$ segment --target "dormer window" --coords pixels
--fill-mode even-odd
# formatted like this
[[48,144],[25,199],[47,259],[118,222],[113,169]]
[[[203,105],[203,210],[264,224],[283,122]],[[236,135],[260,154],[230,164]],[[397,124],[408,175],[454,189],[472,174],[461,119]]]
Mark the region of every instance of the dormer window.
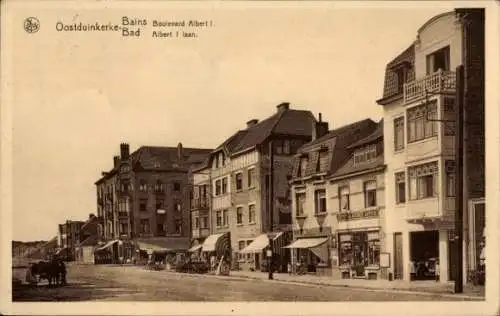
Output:
[[374,144],[361,149],[358,149],[354,154],[354,164],[356,165],[369,162],[374,160],[377,156],[377,148],[375,144]]
[[318,158],[316,168],[316,172],[322,172],[326,171],[325,169],[327,166],[327,155],[328,153],[327,148],[324,148],[322,147],[319,152],[318,154]]
[[301,156],[300,159],[298,173],[298,177],[300,177],[305,176],[309,159],[307,155],[303,156]]
[[403,62],[394,66],[393,70],[396,76],[397,86],[397,93],[402,93],[403,91],[404,85],[408,80],[408,74],[411,67],[411,64],[408,62]]

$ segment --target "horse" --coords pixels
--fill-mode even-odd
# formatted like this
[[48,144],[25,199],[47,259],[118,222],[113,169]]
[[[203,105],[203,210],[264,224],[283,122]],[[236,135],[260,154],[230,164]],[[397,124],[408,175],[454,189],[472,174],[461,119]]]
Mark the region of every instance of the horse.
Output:
[[38,276],[39,283],[42,279],[46,279],[49,283],[49,286],[61,284],[63,281],[61,277],[63,273],[64,273],[60,263],[56,259],[51,261],[40,261],[32,266],[32,271],[33,275]]

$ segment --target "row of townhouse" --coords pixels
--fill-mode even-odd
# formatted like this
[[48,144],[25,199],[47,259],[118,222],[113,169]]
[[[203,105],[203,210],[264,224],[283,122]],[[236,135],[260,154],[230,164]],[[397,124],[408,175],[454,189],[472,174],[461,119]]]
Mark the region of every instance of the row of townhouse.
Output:
[[[386,68],[383,97],[376,102],[383,106],[383,120],[375,127],[374,122],[363,121],[332,131],[301,148],[296,156],[292,182],[294,243],[290,246],[294,263],[298,262],[309,271],[342,277],[411,279],[438,275],[442,283],[455,279],[456,251],[454,227],[456,189],[455,154],[455,117],[457,102],[457,87],[462,83],[465,92],[464,103],[464,192],[457,192],[464,195],[463,232],[464,283],[480,262],[485,232],[484,171],[484,10],[468,9],[445,13],[434,17],[419,28],[417,39],[402,53],[389,63]],[[463,82],[457,84],[455,68],[463,66],[465,76]]]
[[[464,278],[477,267],[484,242],[485,217],[484,196],[484,10],[457,10],[433,17],[420,28],[416,40],[385,67],[383,97],[376,102],[383,107],[383,119],[378,122],[367,119],[330,130],[327,122],[316,120],[310,112],[290,109],[288,103],[279,104],[277,113],[264,121],[250,120],[245,130],[238,131],[212,152],[204,163],[191,170],[193,189],[191,208],[191,253],[214,253],[219,257],[230,257],[233,269],[267,270],[266,250],[273,242],[274,262],[280,272],[290,263],[294,269],[341,278],[382,278],[407,280],[438,275],[442,283],[454,279],[455,251],[454,217],[455,209],[455,118],[457,99],[456,67],[461,66],[465,69],[464,90],[465,139],[464,144],[464,245]],[[269,197],[271,165],[273,170],[272,197]]]
[[[78,245],[82,260],[103,263],[138,261],[157,254],[156,260],[164,260],[168,253],[173,253],[188,250],[191,231],[190,214],[190,206],[192,190],[192,184],[189,179],[189,170],[194,166],[204,162],[212,149],[186,148],[180,143],[175,147],[142,146],[131,154],[129,144],[124,143],[120,144],[120,156],[113,156],[113,168],[107,172],[103,172],[101,177],[96,183],[97,204],[96,233],[89,231],[85,239]],[[89,256],[84,256],[84,251]]]

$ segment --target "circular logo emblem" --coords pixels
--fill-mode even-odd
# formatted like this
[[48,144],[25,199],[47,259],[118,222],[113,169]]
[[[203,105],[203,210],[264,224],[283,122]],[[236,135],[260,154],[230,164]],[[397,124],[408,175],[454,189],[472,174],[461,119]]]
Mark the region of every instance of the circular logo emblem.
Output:
[[24,28],[27,33],[36,33],[40,28],[40,22],[37,18],[33,17],[28,17],[30,18],[26,18],[24,22]]

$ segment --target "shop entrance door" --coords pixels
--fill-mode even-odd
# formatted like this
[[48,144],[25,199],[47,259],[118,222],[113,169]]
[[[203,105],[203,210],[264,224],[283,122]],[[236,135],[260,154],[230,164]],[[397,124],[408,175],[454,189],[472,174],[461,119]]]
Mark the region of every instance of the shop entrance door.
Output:
[[403,250],[402,233],[394,233],[394,279],[403,279]]
[[355,276],[360,277],[365,277],[365,267],[367,263],[367,246],[366,239],[367,241],[367,236],[366,232],[359,232],[357,233],[353,233],[352,246],[353,261],[353,265]]
[[413,265],[412,280],[426,280],[435,279],[435,274],[436,262],[439,258],[439,232],[436,230],[431,230],[427,231],[410,232],[410,258]]

